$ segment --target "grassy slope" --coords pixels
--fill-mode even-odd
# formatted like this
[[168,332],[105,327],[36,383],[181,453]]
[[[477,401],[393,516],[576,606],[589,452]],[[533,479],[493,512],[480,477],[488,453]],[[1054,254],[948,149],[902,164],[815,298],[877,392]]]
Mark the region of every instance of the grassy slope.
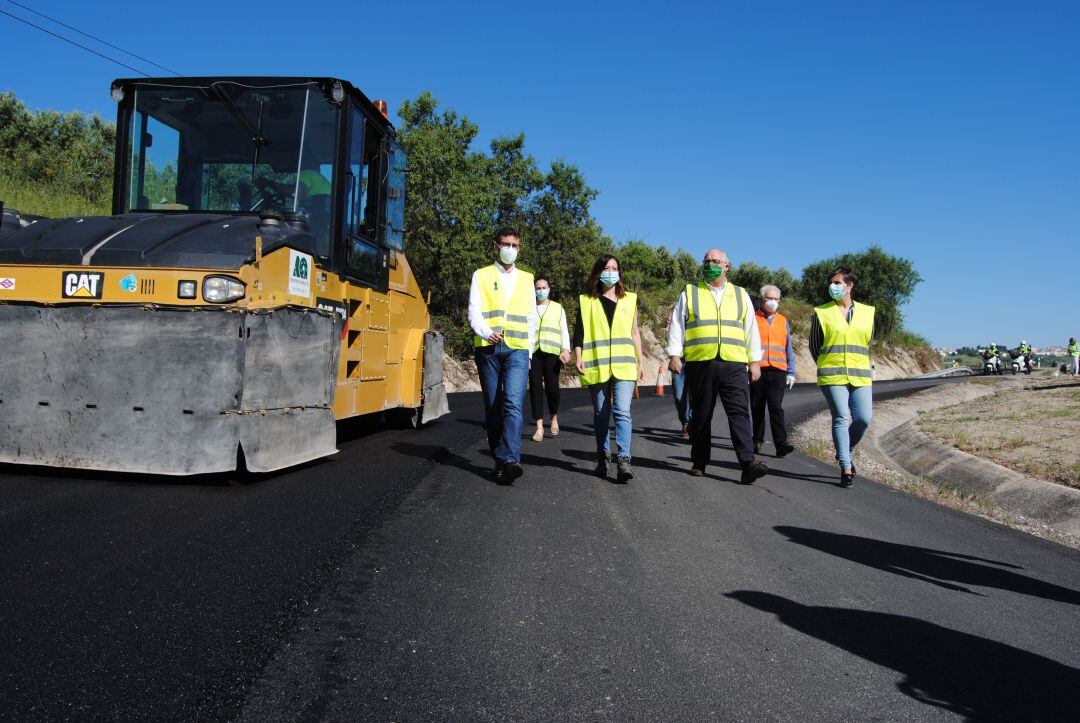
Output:
[[94,201],[86,199],[59,188],[33,184],[15,178],[0,170],[0,197],[6,208],[17,210],[22,213],[46,216],[50,218],[84,215],[108,215],[111,211],[109,199]]

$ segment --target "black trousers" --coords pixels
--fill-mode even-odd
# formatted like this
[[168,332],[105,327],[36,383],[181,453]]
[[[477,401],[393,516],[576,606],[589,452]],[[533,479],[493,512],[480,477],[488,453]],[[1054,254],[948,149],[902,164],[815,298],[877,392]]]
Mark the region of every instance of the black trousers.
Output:
[[689,435],[692,447],[691,458],[693,466],[703,470],[711,460],[712,438],[712,419],[718,397],[721,402],[728,420],[730,434],[738,461],[744,465],[754,460],[751,420],[749,408],[749,378],[746,364],[715,359],[708,361],[690,361],[685,364],[691,407],[691,419],[689,425]]
[[534,420],[543,418],[543,403],[545,394],[550,415],[556,415],[559,409],[560,395],[559,377],[562,365],[559,355],[537,350],[533,355],[529,376],[529,387],[531,406]]
[[787,371],[770,366],[761,368],[761,379],[749,385],[751,401],[753,436],[754,442],[763,442],[765,437],[764,416],[768,405],[770,426],[774,445],[778,446],[787,442],[787,432],[782,405],[786,387]]

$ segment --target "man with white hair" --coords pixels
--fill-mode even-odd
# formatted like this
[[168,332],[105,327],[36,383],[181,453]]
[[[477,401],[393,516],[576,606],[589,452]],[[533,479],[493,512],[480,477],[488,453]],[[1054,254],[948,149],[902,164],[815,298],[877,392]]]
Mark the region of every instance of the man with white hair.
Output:
[[759,379],[762,354],[758,329],[749,296],[746,291],[727,280],[730,264],[727,254],[720,249],[710,249],[705,255],[701,272],[703,280],[686,286],[675,305],[668,332],[667,349],[670,369],[677,374],[682,368],[684,358],[692,412],[689,427],[691,450],[691,476],[704,476],[712,451],[712,420],[718,396],[727,415],[732,443],[742,470],[740,482],[748,485],[768,473],[768,466],[754,458],[751,423],[749,411],[749,382]]
[[755,316],[762,347],[761,376],[759,380],[750,384],[750,389],[754,447],[755,453],[760,452],[765,438],[764,410],[768,407],[772,439],[777,457],[784,457],[795,449],[789,442],[782,405],[785,389],[794,387],[796,375],[795,358],[792,346],[790,326],[787,319],[778,311],[782,292],[777,286],[769,284],[760,288],[760,304]]

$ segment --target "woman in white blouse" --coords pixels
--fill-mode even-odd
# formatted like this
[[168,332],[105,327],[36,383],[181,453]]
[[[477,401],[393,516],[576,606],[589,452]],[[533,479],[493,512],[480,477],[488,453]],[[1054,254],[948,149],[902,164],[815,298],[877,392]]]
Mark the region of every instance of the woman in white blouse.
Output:
[[549,299],[551,288],[548,279],[541,275],[536,275],[535,283],[536,308],[539,324],[529,375],[529,386],[532,412],[537,426],[532,438],[536,443],[542,441],[544,434],[543,405],[545,395],[550,415],[550,436],[558,436],[559,430],[557,417],[560,398],[560,374],[562,366],[570,360],[570,342],[565,311],[559,303]]

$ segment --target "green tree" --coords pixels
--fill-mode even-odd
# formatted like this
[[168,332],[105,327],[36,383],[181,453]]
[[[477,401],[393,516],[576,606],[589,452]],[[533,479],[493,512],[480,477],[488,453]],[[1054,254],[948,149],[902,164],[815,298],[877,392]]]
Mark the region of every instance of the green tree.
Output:
[[821,303],[827,299],[827,288],[829,274],[837,267],[843,266],[851,269],[857,277],[852,298],[876,306],[875,321],[875,335],[881,339],[889,339],[903,328],[901,306],[911,298],[915,288],[922,280],[910,261],[887,253],[877,246],[872,246],[864,251],[848,253],[813,263],[804,268],[800,285],[803,298],[813,303]]
[[745,262],[733,267],[730,278],[732,282],[746,289],[750,296],[755,299],[758,297],[761,287],[767,284],[771,284],[779,287],[783,296],[798,296],[798,287],[792,274],[785,268],[771,269],[753,262]]

